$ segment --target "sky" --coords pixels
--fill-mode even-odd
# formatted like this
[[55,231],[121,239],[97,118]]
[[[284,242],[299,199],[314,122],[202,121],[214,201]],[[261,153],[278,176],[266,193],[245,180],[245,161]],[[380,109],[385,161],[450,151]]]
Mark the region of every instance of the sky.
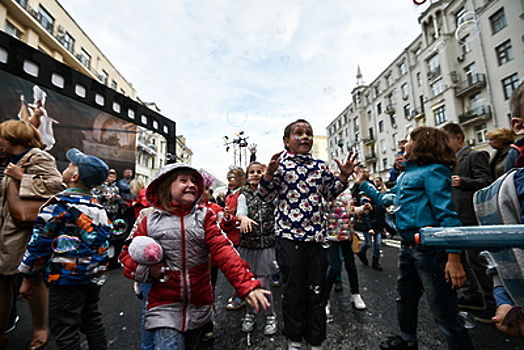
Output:
[[234,164],[233,152],[226,152],[223,137],[235,138],[238,131],[243,131],[248,143],[257,145],[257,160],[266,164],[273,154],[283,150],[282,138],[285,125],[302,117],[311,123],[315,134],[326,135],[326,126],[351,103],[351,91],[356,85],[357,65],[361,68],[365,83],[371,83],[421,32],[417,19],[422,8],[415,6],[411,0],[243,0],[175,0],[138,1],[134,0],[60,0],[61,4],[122,75],[132,83],[141,101],[157,103],[162,115],[177,122],[177,135],[185,136],[187,145],[193,152],[193,166],[205,169],[224,181],[230,165]]

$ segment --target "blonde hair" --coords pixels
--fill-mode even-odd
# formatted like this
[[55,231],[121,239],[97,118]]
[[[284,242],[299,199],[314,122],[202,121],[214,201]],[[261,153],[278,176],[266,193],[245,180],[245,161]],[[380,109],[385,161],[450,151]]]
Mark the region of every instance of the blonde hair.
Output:
[[508,146],[513,143],[515,142],[515,137],[511,129],[505,128],[500,128],[495,130],[494,130],[487,133],[486,135],[488,139],[493,139],[497,140],[501,142],[505,145]]
[[8,120],[0,124],[0,137],[4,139],[12,144],[22,146],[26,148],[34,148],[45,149],[45,146],[37,129],[30,123],[25,121],[19,120]]
[[144,186],[144,184],[142,180],[137,179],[133,179],[130,183],[130,192],[135,195],[139,195],[138,194],[142,189]]

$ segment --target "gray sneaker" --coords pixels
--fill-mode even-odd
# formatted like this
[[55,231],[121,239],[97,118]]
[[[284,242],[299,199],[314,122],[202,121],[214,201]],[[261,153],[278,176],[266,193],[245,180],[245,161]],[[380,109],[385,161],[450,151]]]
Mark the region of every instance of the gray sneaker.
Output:
[[252,332],[254,330],[255,324],[255,315],[251,313],[246,313],[246,315],[244,317],[242,324],[242,331],[248,333]]
[[266,321],[265,326],[263,332],[266,335],[274,335],[278,330],[278,322],[276,318],[276,315],[269,315],[271,316],[266,316]]

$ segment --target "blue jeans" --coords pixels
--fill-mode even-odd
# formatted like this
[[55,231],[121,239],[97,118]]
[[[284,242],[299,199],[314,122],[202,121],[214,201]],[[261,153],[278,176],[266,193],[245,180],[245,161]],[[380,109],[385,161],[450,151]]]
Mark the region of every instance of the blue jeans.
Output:
[[202,330],[202,327],[196,329],[181,333],[174,329],[168,328],[159,328],[153,330],[154,344],[154,350],[195,350],[197,349]]
[[445,267],[447,260],[447,254],[444,249],[425,248],[417,246],[409,246],[402,243],[399,258],[399,272],[397,283],[398,298],[397,303],[397,315],[401,331],[402,338],[407,341],[416,341],[417,334],[418,306],[421,296],[425,291],[430,309],[438,326],[447,340],[449,349],[474,349],[466,329],[461,326],[457,320],[458,309],[456,292],[452,290],[450,282],[446,282],[445,275]]
[[370,248],[372,244],[372,239],[374,244],[374,245],[372,257],[377,259],[380,257],[381,243],[381,237],[382,231],[378,232],[377,232],[373,235],[370,234],[366,231],[363,232],[365,240],[363,244],[361,245],[360,249],[360,253],[361,253],[365,254],[368,249]]
[[145,316],[147,299],[147,295],[151,286],[151,283],[141,283],[140,285],[143,297],[143,304],[142,327],[141,350],[154,350],[154,341],[153,332],[145,330]]

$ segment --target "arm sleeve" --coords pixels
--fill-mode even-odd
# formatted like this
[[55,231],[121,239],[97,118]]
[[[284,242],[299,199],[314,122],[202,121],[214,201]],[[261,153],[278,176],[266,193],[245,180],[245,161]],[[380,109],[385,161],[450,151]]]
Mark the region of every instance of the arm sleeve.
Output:
[[460,189],[470,191],[476,191],[487,186],[491,184],[493,179],[492,178],[491,171],[489,165],[489,161],[487,155],[483,152],[476,152],[471,155],[472,159],[470,160],[471,164],[472,177],[461,177],[461,184]]
[[[124,275],[128,278],[133,280],[137,279],[136,278],[137,269],[139,264],[132,259],[130,255],[128,249],[130,244],[125,244],[119,257],[119,261],[123,264],[124,268]],[[147,236],[147,215],[140,223],[136,231],[133,235],[133,237],[140,236]],[[141,280],[147,280],[148,276],[148,268],[145,269],[141,268],[142,269],[138,272],[142,275],[138,277]]]
[[62,181],[62,176],[58,171],[54,159],[49,155],[48,157],[46,153],[37,153],[31,157],[31,161],[38,162],[43,162],[28,166],[22,176],[20,187],[20,197],[27,198],[49,198],[66,188]]
[[240,214],[247,216],[248,216],[248,212],[247,203],[245,195],[241,193],[238,198],[237,209],[237,215]]

